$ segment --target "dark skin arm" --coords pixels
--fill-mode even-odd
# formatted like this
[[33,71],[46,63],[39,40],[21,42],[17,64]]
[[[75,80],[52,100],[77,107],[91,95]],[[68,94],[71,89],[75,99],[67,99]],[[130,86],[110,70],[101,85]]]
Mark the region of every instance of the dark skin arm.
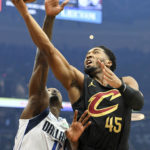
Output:
[[[42,52],[42,51],[38,50],[40,49],[38,47],[37,49],[34,66],[31,78],[30,77],[29,88],[29,99],[28,103],[26,107],[22,113],[20,118],[22,119],[26,119],[31,118],[37,115],[43,111],[44,109],[48,107],[47,95],[46,86],[47,79],[49,68],[47,60]],[[43,29],[47,36],[48,36],[49,40],[51,40],[52,34],[52,29],[55,17],[46,16],[44,22]]]
[[[82,73],[71,65],[68,62],[65,58],[54,46],[49,40],[46,35],[34,19],[29,13],[25,4],[23,1],[24,0],[12,0],[12,1],[22,16],[27,26],[32,39],[35,44],[39,47],[42,52],[47,57],[48,63],[52,70],[55,76],[62,84],[66,89],[68,92],[69,98],[72,104],[76,101],[77,101],[80,96],[83,86],[84,77],[83,73]],[[52,15],[53,14],[59,10],[62,10],[64,6],[64,3],[60,5],[58,0],[46,0],[45,3],[46,13],[50,14],[50,11]]]

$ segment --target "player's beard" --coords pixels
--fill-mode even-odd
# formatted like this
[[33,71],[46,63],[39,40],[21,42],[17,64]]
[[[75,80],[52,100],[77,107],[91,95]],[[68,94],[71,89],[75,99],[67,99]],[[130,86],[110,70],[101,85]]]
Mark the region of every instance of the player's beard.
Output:
[[90,67],[88,68],[84,67],[84,72],[90,76],[91,77],[93,77],[97,74],[96,73],[97,68],[95,67]]

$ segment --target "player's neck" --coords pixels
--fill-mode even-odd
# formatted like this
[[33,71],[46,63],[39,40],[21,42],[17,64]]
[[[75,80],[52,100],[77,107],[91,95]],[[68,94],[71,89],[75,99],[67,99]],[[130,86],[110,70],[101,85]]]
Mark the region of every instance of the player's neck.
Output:
[[60,109],[56,107],[50,107],[50,110],[53,115],[58,119],[60,113]]
[[94,78],[95,80],[101,84],[101,85],[106,86],[108,85],[106,81],[103,76],[103,73],[97,73]]

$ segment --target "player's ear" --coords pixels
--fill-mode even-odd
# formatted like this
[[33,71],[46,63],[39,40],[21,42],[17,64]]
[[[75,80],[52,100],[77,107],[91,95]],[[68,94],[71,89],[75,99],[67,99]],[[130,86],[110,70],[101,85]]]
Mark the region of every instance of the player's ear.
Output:
[[112,61],[110,60],[106,60],[105,64],[109,69],[112,65]]

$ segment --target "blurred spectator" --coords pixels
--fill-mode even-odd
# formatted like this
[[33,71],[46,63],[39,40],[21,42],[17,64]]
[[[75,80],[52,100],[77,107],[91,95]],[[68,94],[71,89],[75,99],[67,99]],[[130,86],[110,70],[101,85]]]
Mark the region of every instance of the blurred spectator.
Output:
[[17,83],[15,91],[15,97],[21,98],[25,98],[26,95],[25,90],[22,84],[21,83]]
[[5,89],[4,85],[5,86],[4,80],[1,78],[0,79],[0,97],[3,97],[4,95]]

